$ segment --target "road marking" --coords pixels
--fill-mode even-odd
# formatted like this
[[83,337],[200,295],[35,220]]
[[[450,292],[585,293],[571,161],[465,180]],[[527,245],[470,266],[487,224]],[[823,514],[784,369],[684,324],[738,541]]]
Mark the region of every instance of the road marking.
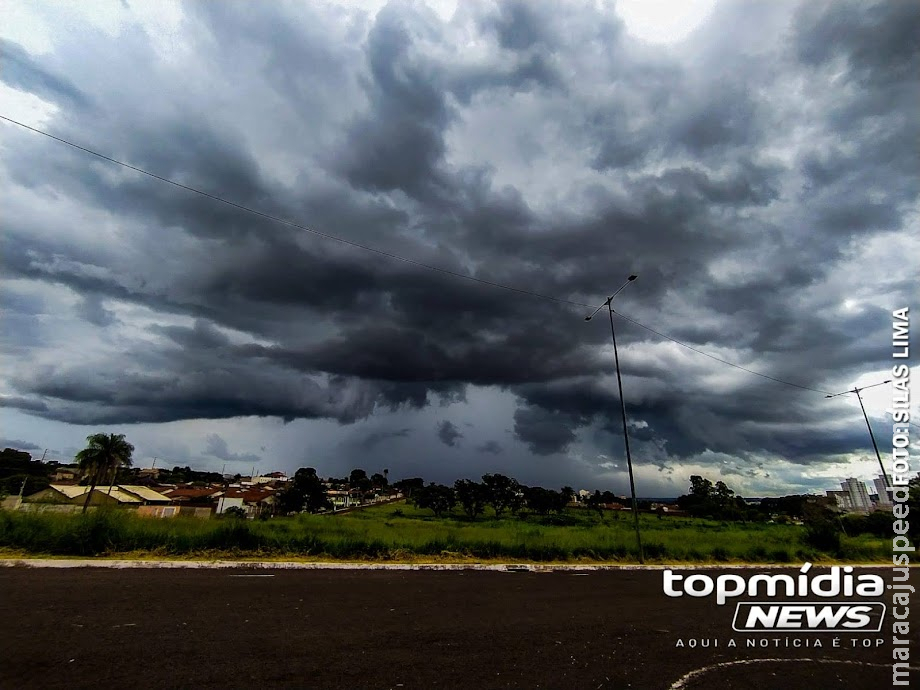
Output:
[[276,576],[273,574],[232,574],[228,577],[251,578],[270,578]]
[[[687,683],[714,670],[739,665],[749,665],[763,663],[776,663],[803,662],[823,664],[840,664],[867,667],[891,668],[891,664],[885,664],[845,660],[798,658],[756,658],[722,662],[699,668],[686,674],[670,686],[669,690],[687,690]],[[911,666],[909,670],[920,670],[920,667]]]

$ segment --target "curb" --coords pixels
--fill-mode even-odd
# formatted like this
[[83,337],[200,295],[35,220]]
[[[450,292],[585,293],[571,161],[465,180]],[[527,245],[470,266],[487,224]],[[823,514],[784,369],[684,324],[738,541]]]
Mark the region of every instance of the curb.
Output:
[[[318,562],[274,561],[194,560],[63,559],[23,559],[0,559],[0,567],[50,568],[169,569],[246,569],[269,570],[383,570],[406,571],[462,571],[466,570],[504,572],[551,572],[642,571],[685,570],[781,569],[797,570],[799,566],[784,564],[741,565],[737,564],[661,565],[611,564],[588,565],[578,564],[541,564],[435,563],[401,563]],[[857,568],[883,569],[890,566],[875,564],[845,564]],[[833,564],[814,566],[818,568],[828,567]]]

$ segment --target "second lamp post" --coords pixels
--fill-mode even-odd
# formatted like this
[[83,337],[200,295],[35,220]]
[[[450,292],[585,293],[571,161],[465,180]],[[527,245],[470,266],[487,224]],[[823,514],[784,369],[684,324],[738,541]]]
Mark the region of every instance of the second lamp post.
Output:
[[620,371],[613,319],[612,300],[631,282],[636,279],[638,275],[630,275],[627,280],[622,286],[591,314],[585,317],[585,321],[590,321],[603,306],[607,306],[615,358],[615,363],[621,408],[624,440],[630,484],[632,508],[639,559],[639,563],[644,563],[644,557],[640,532],[638,508],[628,434],[625,401],[623,394],[622,381]]

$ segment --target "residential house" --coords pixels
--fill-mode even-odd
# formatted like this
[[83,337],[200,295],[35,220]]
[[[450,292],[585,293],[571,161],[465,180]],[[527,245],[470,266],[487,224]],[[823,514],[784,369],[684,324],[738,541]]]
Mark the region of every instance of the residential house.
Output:
[[[89,505],[93,506],[106,505],[134,508],[145,505],[168,505],[170,501],[167,497],[147,487],[132,485],[112,485],[110,486],[98,486],[93,490]],[[91,487],[66,484],[51,484],[45,489],[22,499],[24,504],[49,504],[82,506]]]
[[269,487],[248,487],[239,489],[229,489],[221,494],[218,500],[218,513],[224,512],[231,507],[242,507],[246,512],[248,517],[257,517],[263,514],[271,513],[274,505],[277,501],[277,491]]
[[82,478],[82,472],[77,465],[59,465],[50,476],[51,482],[76,483]]
[[333,506],[333,510],[340,510],[356,505],[351,492],[347,490],[335,489],[329,489],[325,492],[327,498]]

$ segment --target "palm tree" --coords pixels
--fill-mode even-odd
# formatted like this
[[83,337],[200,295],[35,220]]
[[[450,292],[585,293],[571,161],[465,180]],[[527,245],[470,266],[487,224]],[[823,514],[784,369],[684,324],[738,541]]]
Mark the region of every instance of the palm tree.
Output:
[[118,468],[131,466],[134,446],[127,442],[123,434],[113,434],[97,433],[87,437],[87,447],[76,455],[76,459],[82,471],[91,477],[91,484],[83,508],[83,513],[87,511],[93,492],[100,479],[105,477],[110,473],[117,473]]

